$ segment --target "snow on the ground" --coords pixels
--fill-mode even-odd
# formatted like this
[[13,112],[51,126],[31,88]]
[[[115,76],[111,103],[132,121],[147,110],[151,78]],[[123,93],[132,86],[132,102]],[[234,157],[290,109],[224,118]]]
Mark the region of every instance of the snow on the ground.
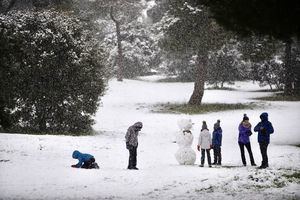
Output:
[[[8,134],[0,134],[0,199],[221,199],[300,199],[300,179],[287,179],[283,174],[299,173],[300,167],[300,148],[292,145],[300,144],[300,135],[297,127],[300,121],[300,102],[267,102],[253,110],[239,110],[197,115],[188,115],[153,113],[149,108],[153,104],[170,102],[175,103],[187,102],[193,90],[193,83],[162,83],[156,82],[150,77],[146,81],[138,80],[110,81],[108,90],[102,100],[102,105],[95,117],[97,123],[93,126],[99,133],[95,136],[83,136],[79,137],[63,136]],[[172,142],[175,134],[178,130],[177,121],[183,118],[191,118],[195,124],[192,130],[194,137],[193,147],[195,151],[202,120],[206,120],[210,130],[217,119],[221,120],[223,131],[222,161],[223,167],[198,168],[201,153],[197,152],[197,161],[195,166],[180,166],[174,156],[179,146]],[[276,132],[271,137],[271,143],[268,150],[269,156],[270,168],[265,170],[258,170],[252,166],[242,167],[239,148],[237,142],[237,127],[244,113],[247,113],[253,126],[259,122],[259,116],[262,111],[267,111]],[[271,93],[259,92],[259,87],[251,82],[238,82],[233,86],[236,90],[231,91],[213,90],[205,91],[203,102],[238,103],[260,102],[251,98],[270,95]],[[124,136],[128,127],[137,121],[142,121],[144,126],[139,137],[138,160],[139,171],[127,171],[128,152],[125,148]],[[100,166],[100,170],[71,169],[70,165],[77,163],[70,155],[76,149],[85,153],[93,154]],[[255,161],[259,166],[261,159],[255,132],[251,140]],[[246,151],[246,158],[249,163],[249,158]]]

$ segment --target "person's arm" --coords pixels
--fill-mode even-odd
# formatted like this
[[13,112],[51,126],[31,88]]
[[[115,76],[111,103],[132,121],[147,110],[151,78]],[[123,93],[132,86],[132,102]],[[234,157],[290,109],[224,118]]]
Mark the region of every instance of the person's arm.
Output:
[[255,133],[256,132],[259,132],[261,128],[261,123],[259,122],[254,128]]
[[81,167],[83,163],[82,159],[79,159],[79,162],[75,165],[71,165],[71,167],[78,168],[80,168]]
[[270,134],[274,133],[274,129],[271,122],[269,122],[268,126],[268,130],[269,134]]
[[238,127],[238,131],[241,132],[242,126],[241,122]]
[[220,132],[220,138],[219,136],[220,142],[220,146],[222,146],[222,128]]
[[202,142],[202,135],[200,131],[198,142],[199,147],[200,146]]
[[209,138],[210,144],[210,148],[212,148],[212,140],[210,132],[209,134]]
[[126,139],[126,143],[130,143],[129,142],[131,138],[134,133],[134,131],[132,127],[129,127],[126,134],[125,139]]

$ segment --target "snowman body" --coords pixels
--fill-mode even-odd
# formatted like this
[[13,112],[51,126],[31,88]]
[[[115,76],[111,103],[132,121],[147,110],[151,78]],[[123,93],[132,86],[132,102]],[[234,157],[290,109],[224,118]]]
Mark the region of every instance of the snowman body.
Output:
[[177,122],[180,129],[176,136],[176,142],[179,146],[179,148],[176,153],[175,156],[177,161],[182,165],[192,165],[195,163],[196,159],[196,155],[195,151],[191,148],[191,146],[193,142],[193,138],[194,138],[191,131],[192,125],[193,125],[191,120],[189,119],[183,119]]

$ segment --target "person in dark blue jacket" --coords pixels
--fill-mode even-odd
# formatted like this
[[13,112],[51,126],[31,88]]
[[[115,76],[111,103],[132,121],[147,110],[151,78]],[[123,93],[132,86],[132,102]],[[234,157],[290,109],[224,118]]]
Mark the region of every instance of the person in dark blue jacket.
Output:
[[214,162],[211,164],[216,165],[221,165],[221,155],[222,137],[222,130],[220,126],[220,120],[216,120],[218,121],[214,124],[214,130],[212,136],[213,134],[212,140],[212,144],[214,155]]
[[262,169],[266,168],[269,166],[268,161],[267,151],[268,145],[270,142],[270,133],[271,135],[274,131],[273,127],[271,122],[268,121],[268,113],[265,112],[260,115],[261,122],[260,122],[255,126],[254,131],[257,132],[258,132],[258,142],[259,144],[262,157],[262,162],[260,167],[258,168]]
[[77,150],[75,150],[72,155],[72,156],[74,159],[78,159],[80,161],[75,165],[71,165],[71,167],[78,168],[82,168],[89,169],[96,168],[98,169],[99,167],[97,163],[96,164],[94,156],[90,155],[91,154],[86,154],[82,153]]

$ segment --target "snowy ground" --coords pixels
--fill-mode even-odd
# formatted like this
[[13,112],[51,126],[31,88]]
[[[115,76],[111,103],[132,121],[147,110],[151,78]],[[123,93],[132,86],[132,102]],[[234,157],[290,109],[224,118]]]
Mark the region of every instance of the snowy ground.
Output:
[[[300,135],[298,125],[300,121],[300,102],[269,102],[261,103],[250,98],[270,95],[270,93],[258,92],[259,87],[249,82],[242,82],[236,83],[234,91],[206,90],[203,101],[208,102],[236,103],[257,102],[262,106],[254,110],[241,110],[212,113],[200,115],[186,115],[154,113],[150,111],[152,104],[171,102],[186,102],[191,94],[193,87],[193,83],[155,83],[152,77],[144,80],[125,80],[124,82],[110,81],[108,90],[103,98],[102,106],[97,113],[95,128],[99,134],[95,136],[72,137],[68,136],[44,136],[13,134],[0,134],[0,199],[222,199],[300,199],[300,184],[299,179],[286,178],[283,174],[291,174],[300,170],[300,148],[293,145],[300,144]],[[182,118],[191,118],[195,125],[193,129],[194,139],[193,149],[196,150],[196,143],[200,129],[201,121],[206,120],[210,130],[216,120],[220,118],[223,131],[223,144],[222,148],[223,162],[223,167],[219,168],[199,168],[200,155],[197,151],[197,160],[194,166],[179,166],[174,155],[178,148],[176,144],[172,142],[174,135],[178,130],[177,121]],[[247,113],[253,126],[259,121],[259,116],[262,111],[267,111],[276,132],[271,137],[271,143],[269,149],[269,160],[270,168],[265,170],[258,170],[252,166],[242,167],[237,139],[237,127],[242,118],[243,113]],[[125,148],[124,137],[127,127],[137,121],[145,123],[139,138],[138,159],[139,172],[127,170],[128,152]],[[74,149],[94,155],[101,169],[95,170],[74,169],[69,166],[77,162],[70,157]],[[256,163],[260,164],[261,158],[255,132],[251,139],[253,151]],[[249,163],[249,158],[246,151],[246,158]]]

